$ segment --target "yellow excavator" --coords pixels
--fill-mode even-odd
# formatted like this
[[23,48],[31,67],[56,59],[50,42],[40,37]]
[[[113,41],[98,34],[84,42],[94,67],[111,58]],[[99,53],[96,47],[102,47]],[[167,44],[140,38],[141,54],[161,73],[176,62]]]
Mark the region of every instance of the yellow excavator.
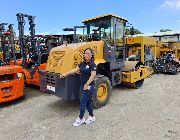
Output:
[[[40,89],[45,92],[55,95],[65,100],[72,100],[79,99],[81,95],[80,75],[76,74],[74,75],[68,76],[64,79],[60,79],[60,74],[63,74],[70,70],[74,69],[79,63],[83,61],[83,53],[86,48],[91,48],[94,52],[95,58],[95,62],[97,66],[97,75],[95,81],[96,90],[93,96],[93,104],[95,108],[99,108],[107,104],[110,98],[112,86],[118,85],[122,83],[125,84],[130,85],[136,88],[140,88],[143,84],[144,80],[148,76],[148,66],[144,66],[141,61],[126,61],[125,54],[125,39],[124,30],[126,25],[127,19],[121,17],[113,14],[106,14],[88,19],[83,21],[84,25],[83,27],[83,31],[87,31],[82,37],[84,42],[75,43],[62,45],[51,50],[48,59],[46,68],[44,71],[40,71]],[[74,37],[76,38],[76,34]]]

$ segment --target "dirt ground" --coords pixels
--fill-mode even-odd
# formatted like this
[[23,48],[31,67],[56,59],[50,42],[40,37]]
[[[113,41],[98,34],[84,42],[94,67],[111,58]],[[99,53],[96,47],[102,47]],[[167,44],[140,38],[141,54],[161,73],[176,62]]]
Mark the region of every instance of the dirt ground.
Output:
[[[37,89],[39,88],[27,88],[27,95],[26,99],[18,100],[0,105],[0,140],[53,140],[51,139],[60,140],[126,140],[180,140],[180,74],[178,75],[154,75],[144,81],[144,85],[139,89],[131,89],[124,87],[118,87],[114,88],[109,103],[104,107],[95,110],[95,114],[97,119],[94,123],[87,125],[83,125],[79,127],[73,127],[72,124],[79,114],[79,101],[66,102],[52,95],[45,94]],[[87,111],[86,116],[87,118]]]

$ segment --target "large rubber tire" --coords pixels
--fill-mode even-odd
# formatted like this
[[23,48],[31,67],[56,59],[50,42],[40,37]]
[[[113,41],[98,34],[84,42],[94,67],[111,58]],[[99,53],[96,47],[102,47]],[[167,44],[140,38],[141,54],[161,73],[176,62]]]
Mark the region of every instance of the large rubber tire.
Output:
[[25,99],[26,97],[26,93],[22,93],[24,94],[19,98],[21,99]]
[[27,79],[25,73],[23,73],[24,75],[24,86],[28,86]]
[[[108,77],[107,77],[103,75],[97,75],[96,79],[95,80],[95,91],[93,95],[93,105],[95,109],[100,108],[106,105],[108,102],[110,98],[112,88],[111,83]],[[106,97],[105,95],[103,100],[102,101],[98,95],[100,94],[98,94],[99,88],[103,85],[106,89]]]
[[21,99],[25,99],[26,97],[26,90],[24,85],[23,94],[20,98]]
[[134,88],[138,89],[138,88],[142,87],[143,83],[144,83],[144,79],[140,80],[134,83]]
[[172,73],[173,75],[177,75],[178,73],[176,65],[173,65],[171,66],[173,70]]

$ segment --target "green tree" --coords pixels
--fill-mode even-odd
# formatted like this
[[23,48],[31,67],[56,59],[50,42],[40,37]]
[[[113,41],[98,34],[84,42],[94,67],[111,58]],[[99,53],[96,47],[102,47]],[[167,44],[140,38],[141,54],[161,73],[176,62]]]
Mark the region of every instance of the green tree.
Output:
[[130,29],[129,28],[125,28],[125,35],[130,35]]
[[142,34],[142,32],[136,28],[133,27],[133,26],[130,28],[126,28],[125,31],[125,35],[131,35]]

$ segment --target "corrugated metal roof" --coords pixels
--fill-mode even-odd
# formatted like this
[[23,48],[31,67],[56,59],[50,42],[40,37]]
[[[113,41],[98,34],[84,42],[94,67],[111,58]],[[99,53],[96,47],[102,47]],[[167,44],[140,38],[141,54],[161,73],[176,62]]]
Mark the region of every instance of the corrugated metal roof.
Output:
[[113,17],[127,21],[128,21],[128,20],[124,18],[114,14],[108,13],[109,14],[104,14],[100,16],[92,17],[94,18],[89,18],[85,20],[82,21],[82,23],[88,22],[94,20],[106,17],[110,16],[108,17]]
[[173,35],[178,35],[176,34],[180,35],[180,30],[174,30],[174,31],[160,32],[151,33],[139,34],[134,36],[167,36],[170,35],[168,36]]

